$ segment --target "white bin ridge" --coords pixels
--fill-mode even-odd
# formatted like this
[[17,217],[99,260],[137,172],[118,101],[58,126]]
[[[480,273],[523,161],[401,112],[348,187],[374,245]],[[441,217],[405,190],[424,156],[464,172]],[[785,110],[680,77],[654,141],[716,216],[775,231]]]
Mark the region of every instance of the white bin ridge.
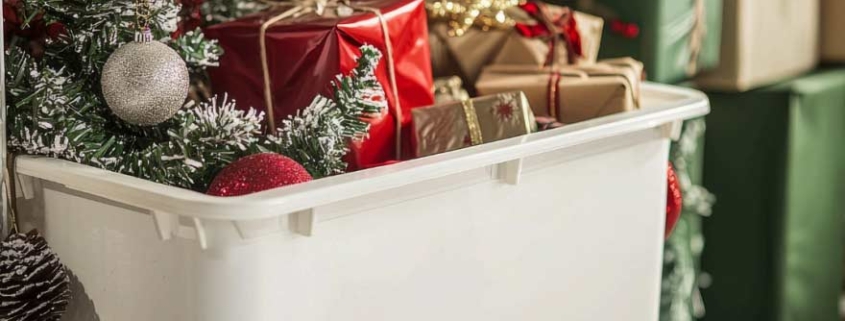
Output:
[[25,156],[16,162],[24,228],[39,228],[66,264],[82,281],[102,320],[297,321],[359,320],[363,321],[630,320],[658,320],[669,139],[678,135],[681,121],[706,114],[710,110],[706,96],[694,90],[651,84],[644,86],[644,110],[610,116],[549,131],[473,147],[449,153],[235,198],[217,198],[60,160]]

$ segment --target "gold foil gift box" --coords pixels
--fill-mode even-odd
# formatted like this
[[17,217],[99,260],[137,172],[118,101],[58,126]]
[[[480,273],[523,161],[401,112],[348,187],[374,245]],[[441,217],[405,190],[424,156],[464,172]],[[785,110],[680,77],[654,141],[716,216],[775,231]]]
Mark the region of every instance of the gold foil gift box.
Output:
[[566,124],[574,123],[594,118],[637,109],[639,105],[642,64],[632,59],[625,58],[589,65],[560,68],[539,68],[515,65],[494,65],[485,68],[476,86],[479,94],[486,95],[519,90],[524,92],[536,116],[551,116]]
[[537,125],[532,112],[524,93],[511,91],[472,99],[413,109],[412,114],[415,133],[417,157],[423,157],[490,142],[519,136],[535,132]]

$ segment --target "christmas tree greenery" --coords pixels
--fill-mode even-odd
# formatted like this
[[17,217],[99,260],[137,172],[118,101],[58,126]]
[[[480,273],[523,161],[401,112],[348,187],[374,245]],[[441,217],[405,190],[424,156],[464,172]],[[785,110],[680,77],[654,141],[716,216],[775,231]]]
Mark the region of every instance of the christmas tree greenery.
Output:
[[[207,1],[198,0],[203,2],[201,8],[206,21],[209,23],[218,23],[227,21],[257,12],[267,7],[266,2],[247,0],[205,0]],[[182,0],[185,1],[199,1],[197,0]]]
[[[123,122],[110,111],[100,92],[100,73],[110,54],[121,45],[134,40],[135,0],[4,0],[6,31],[6,88],[9,146],[13,152],[57,157],[169,185],[204,191],[216,173],[233,161],[250,154],[269,151],[281,153],[301,163],[315,178],[340,173],[347,167],[342,159],[349,139],[364,139],[370,126],[364,120],[367,115],[378,114],[385,108],[382,89],[372,74],[382,54],[372,46],[363,46],[358,67],[348,76],[337,76],[333,98],[317,97],[311,105],[285,120],[275,134],[265,135],[262,127],[263,113],[254,110],[242,111],[225,97],[201,101],[190,100],[173,118],[156,126],[142,127]],[[171,1],[157,0],[154,5],[151,23],[154,39],[166,43],[184,58],[193,79],[202,79],[207,68],[216,66],[222,51],[214,40],[205,39],[200,29],[185,32],[179,16],[183,9]],[[225,11],[239,8],[233,0],[216,0],[205,4],[222,20],[243,12]]]

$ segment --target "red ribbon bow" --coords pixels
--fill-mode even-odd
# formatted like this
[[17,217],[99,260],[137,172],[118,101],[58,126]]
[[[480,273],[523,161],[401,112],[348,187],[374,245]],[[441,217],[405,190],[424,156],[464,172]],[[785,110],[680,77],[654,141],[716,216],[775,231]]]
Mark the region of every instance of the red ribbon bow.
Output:
[[560,37],[566,45],[568,53],[568,60],[570,64],[574,63],[576,58],[583,56],[582,42],[577,27],[577,23],[571,10],[567,8],[560,16],[553,20],[549,15],[546,9],[545,5],[534,2],[527,2],[518,6],[523,10],[539,22],[535,24],[517,23],[515,26],[516,30],[523,36],[530,38],[548,38],[550,41],[550,54],[545,64],[550,66],[554,58],[554,37]]

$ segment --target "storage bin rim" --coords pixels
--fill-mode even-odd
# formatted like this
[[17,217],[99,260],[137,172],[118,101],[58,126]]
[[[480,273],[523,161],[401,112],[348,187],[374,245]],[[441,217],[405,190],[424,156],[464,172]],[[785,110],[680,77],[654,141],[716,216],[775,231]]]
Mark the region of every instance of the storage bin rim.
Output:
[[177,187],[173,187],[64,160],[35,156],[19,156],[16,165],[17,175],[50,181],[78,191],[154,212],[167,213],[207,220],[247,221],[278,217],[357,197],[387,192],[399,187],[479,168],[508,162],[539,154],[580,145],[602,139],[657,127],[709,114],[709,102],[705,94],[695,90],[665,85],[646,83],[643,87],[644,95],[659,95],[666,98],[664,102],[646,106],[641,110],[598,118],[548,131],[485,144],[452,152],[317,180],[310,182],[237,197],[215,197]]

